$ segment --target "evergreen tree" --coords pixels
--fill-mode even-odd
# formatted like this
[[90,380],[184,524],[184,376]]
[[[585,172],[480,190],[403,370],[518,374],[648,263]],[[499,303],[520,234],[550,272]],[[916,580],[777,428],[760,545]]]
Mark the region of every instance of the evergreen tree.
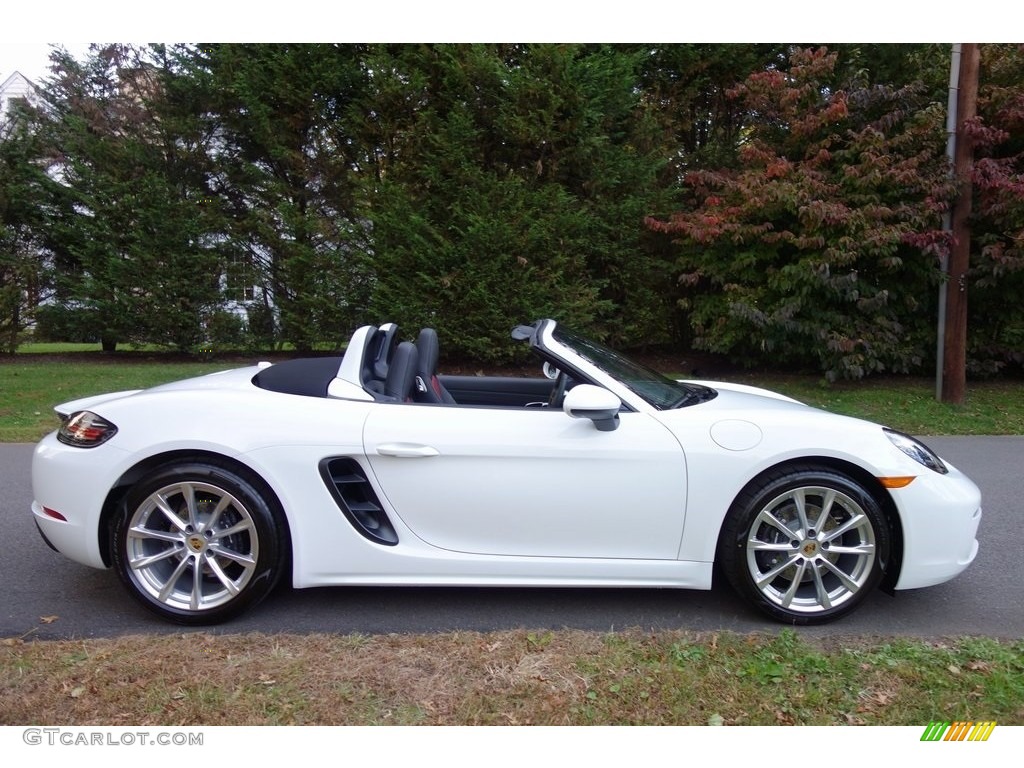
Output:
[[[6,348],[12,349],[42,296],[53,294],[39,318],[66,335],[169,345],[181,349],[240,335],[239,309],[246,309],[253,343],[293,342],[300,350],[344,340],[355,325],[387,319],[439,328],[445,351],[500,363],[515,352],[495,343],[514,324],[548,314],[625,347],[674,341],[754,361],[816,366],[833,378],[918,369],[933,350],[936,258],[949,243],[937,226],[952,191],[941,149],[949,47],[932,45],[840,45],[831,53],[789,45],[212,45],[96,46],[83,63],[60,51],[36,123],[11,122],[0,150],[0,327]],[[1024,323],[1015,298],[1022,289],[1022,52],[1016,45],[985,46],[978,120],[969,126],[977,148],[970,346],[974,371],[992,371],[1024,361]]]
[[357,46],[329,45],[199,45],[185,61],[190,75],[207,95],[219,131],[210,151],[218,170],[213,192],[218,208],[229,217],[227,246],[233,251],[233,261],[251,267],[251,279],[262,287],[267,309],[276,312],[280,336],[305,351],[322,341],[341,341],[365,316],[368,281],[366,262],[369,232],[358,194],[361,151],[353,142],[349,122],[350,104],[361,95],[367,74],[361,64],[362,50]]
[[127,45],[96,46],[83,64],[63,51],[56,56],[51,83],[46,93],[45,127],[59,162],[59,189],[54,191],[55,213],[49,222],[50,234],[58,246],[61,269],[57,298],[83,318],[109,351],[122,341],[160,343],[186,351],[205,339],[205,323],[219,305],[221,262],[207,232],[205,203],[209,194],[204,185],[202,139],[174,117],[167,105],[167,86],[174,73],[163,48],[140,50]]
[[45,177],[46,164],[38,137],[32,129],[28,109],[16,102],[11,105],[9,115],[0,125],[0,351],[13,354],[20,342],[22,332],[30,325],[39,301],[43,298],[50,276],[48,248],[40,233],[44,212],[38,191],[41,178]]
[[638,88],[639,55],[628,50],[601,46],[380,46],[368,62],[373,88],[366,110],[365,145],[375,148],[371,212],[376,272],[374,307],[380,316],[394,316],[407,325],[435,325],[446,342],[446,349],[483,359],[506,360],[511,348],[494,345],[514,324],[548,314],[597,333],[618,332],[616,341],[637,342],[665,330],[666,305],[655,287],[658,272],[644,261],[642,217],[665,190],[656,184],[663,156]]

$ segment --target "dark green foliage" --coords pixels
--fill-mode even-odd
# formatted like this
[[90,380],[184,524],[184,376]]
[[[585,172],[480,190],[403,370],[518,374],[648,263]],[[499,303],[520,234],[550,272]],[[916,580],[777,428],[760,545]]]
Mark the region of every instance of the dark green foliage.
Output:
[[[952,191],[942,153],[949,45],[842,44],[829,53],[776,43],[757,45],[257,45],[97,46],[83,63],[58,51],[44,109],[5,126],[0,145],[0,332],[9,351],[38,317],[37,335],[155,343],[190,351],[224,345],[264,348],[289,343],[301,350],[343,343],[356,325],[395,319],[412,335],[423,324],[439,329],[443,352],[493,363],[510,359],[509,328],[548,315],[626,348],[667,343],[725,353],[749,363],[815,369],[835,378],[922,369],[934,351],[937,258],[949,244],[938,224]],[[1016,299],[1023,291],[1024,54],[1018,46],[986,45],[977,122],[969,342],[973,371],[990,373],[1024,361],[1024,313]]]
[[320,341],[341,341],[365,316],[369,278],[367,266],[368,222],[360,206],[358,172],[361,151],[353,141],[349,117],[353,101],[362,96],[367,76],[360,47],[336,45],[203,45],[192,48],[184,58],[189,76],[200,88],[218,124],[217,144],[210,149],[219,171],[213,188],[214,204],[225,217],[233,259],[251,266],[250,280],[276,308],[281,338],[306,351]]
[[1024,304],[1019,300],[1024,294],[1024,88],[1024,50],[1018,45],[987,45],[982,47],[982,67],[978,117],[971,129],[976,143],[974,176],[974,215],[972,221],[972,264],[969,293],[969,370],[981,374],[990,374],[1007,366],[1024,367]]
[[65,54],[58,57],[46,98],[50,106],[39,115],[60,169],[48,187],[53,212],[45,226],[55,246],[58,269],[57,300],[91,315],[89,326],[97,330],[106,350],[123,341],[154,342],[187,351],[203,340],[205,319],[219,305],[221,264],[212,240],[204,200],[207,196],[201,129],[190,120],[179,120],[166,105],[166,84],[173,73],[161,49],[142,51],[126,46],[99,47],[84,65]]
[[827,49],[837,55],[835,70],[836,76],[842,80],[863,82],[899,88],[911,83],[921,83],[929,100],[946,104],[949,77],[951,48],[949,44],[846,43],[848,44],[827,44]]
[[729,92],[752,73],[770,69],[784,69],[788,66],[789,44],[707,44],[639,46],[643,54],[641,85],[648,108],[660,116],[660,124],[666,135],[667,182],[674,183],[687,169],[729,167],[735,164],[737,147],[749,118],[740,104]]
[[930,340],[931,299],[937,280],[936,259],[923,251],[940,247],[940,211],[948,191],[942,159],[942,112],[929,106],[914,87],[894,88],[857,81],[837,82],[834,77],[835,56],[821,51],[794,51],[789,71],[766,70],[754,73],[733,94],[750,118],[735,170],[693,171],[685,179],[691,207],[665,221],[651,220],[654,229],[671,234],[679,245],[680,305],[688,311],[698,346],[749,362],[765,361],[800,368],[819,368],[831,378],[858,378],[881,371],[906,372],[920,367]]
[[650,255],[643,252],[642,216],[663,194],[655,183],[663,155],[637,89],[639,56],[619,48],[575,46],[477,46],[382,48],[368,64],[373,74],[372,104],[367,107],[367,145],[377,147],[372,201],[376,313],[413,326],[430,324],[438,328],[448,350],[494,360],[506,358],[511,349],[493,346],[514,324],[553,314],[576,326],[617,335],[617,341],[666,340],[667,307]]
[[99,343],[102,329],[96,321],[97,317],[95,313],[83,308],[78,308],[62,304],[45,304],[37,308],[35,315],[36,324],[32,336],[34,342],[46,342]]
[[21,340],[22,333],[30,323],[39,301],[44,297],[50,276],[47,245],[41,234],[44,212],[38,192],[41,178],[45,178],[45,164],[42,159],[39,139],[31,127],[26,104],[13,103],[8,121],[0,126],[0,351],[13,354]]

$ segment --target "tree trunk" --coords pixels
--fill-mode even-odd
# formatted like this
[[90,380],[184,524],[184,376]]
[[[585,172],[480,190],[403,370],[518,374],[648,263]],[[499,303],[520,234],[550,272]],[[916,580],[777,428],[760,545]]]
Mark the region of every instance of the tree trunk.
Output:
[[101,334],[101,347],[103,352],[115,352],[118,342],[116,337],[108,333]]

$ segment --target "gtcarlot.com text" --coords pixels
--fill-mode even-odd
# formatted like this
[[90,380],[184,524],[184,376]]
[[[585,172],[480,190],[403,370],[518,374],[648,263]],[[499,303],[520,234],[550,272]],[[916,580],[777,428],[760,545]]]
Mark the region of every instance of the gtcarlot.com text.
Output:
[[203,732],[155,731],[86,730],[51,727],[25,728],[22,736],[24,743],[30,745],[63,746],[203,746]]

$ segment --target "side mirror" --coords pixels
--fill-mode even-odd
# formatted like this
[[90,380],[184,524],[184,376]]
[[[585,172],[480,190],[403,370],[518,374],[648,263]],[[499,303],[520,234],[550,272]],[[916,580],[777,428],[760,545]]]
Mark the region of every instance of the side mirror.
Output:
[[580,384],[571,389],[565,396],[563,402],[563,411],[572,418],[587,418],[593,421],[595,427],[601,431],[614,431],[619,425],[618,413],[621,407],[621,400],[611,392],[601,387],[587,384]]

